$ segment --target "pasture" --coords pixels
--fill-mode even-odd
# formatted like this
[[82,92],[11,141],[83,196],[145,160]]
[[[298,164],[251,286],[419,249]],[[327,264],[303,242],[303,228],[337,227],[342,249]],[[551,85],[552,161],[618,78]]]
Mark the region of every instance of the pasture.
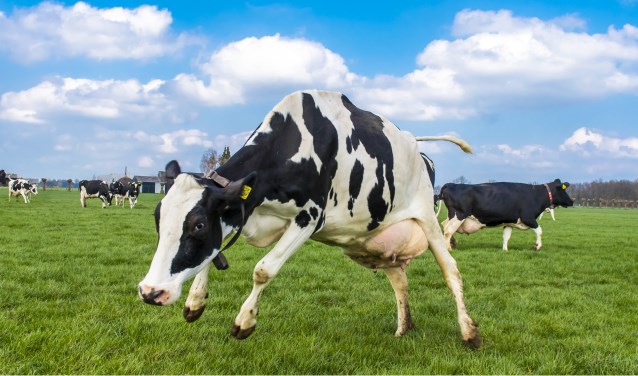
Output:
[[157,243],[153,212],[160,195],[141,194],[136,208],[109,207],[101,210],[99,199],[88,200],[87,208],[80,208],[79,192],[48,189],[32,199],[31,205],[8,200],[4,186],[0,191],[0,374],[638,374],[638,209],[558,208],[555,222],[546,214],[540,222],[544,231],[542,251],[533,252],[534,232],[513,230],[509,252],[501,251],[501,228],[483,230],[471,236],[456,235],[459,245],[453,253],[464,278],[466,303],[472,317],[479,322],[485,345],[476,352],[462,347],[453,299],[432,256],[427,252],[408,266],[412,317],[418,329],[395,339],[396,307],[393,292],[383,272],[374,273],[359,266],[341,254],[341,250],[310,242],[291,258],[263,295],[255,334],[241,342],[228,335],[231,323],[252,286],[252,267],[268,251],[247,246],[241,240],[226,252],[230,267],[226,272],[212,271],[206,311],[198,321],[186,324],[181,313],[188,286],[177,304],[161,308],[145,304],[137,297],[136,286],[147,271]]

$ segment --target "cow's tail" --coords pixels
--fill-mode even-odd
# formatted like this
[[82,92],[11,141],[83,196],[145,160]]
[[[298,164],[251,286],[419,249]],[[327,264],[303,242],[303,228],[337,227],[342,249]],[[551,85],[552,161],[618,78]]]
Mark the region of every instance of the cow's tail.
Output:
[[415,137],[417,141],[448,141],[453,143],[459,146],[464,152],[469,153],[473,153],[471,146],[464,140],[454,136],[445,135],[443,136],[421,136]]

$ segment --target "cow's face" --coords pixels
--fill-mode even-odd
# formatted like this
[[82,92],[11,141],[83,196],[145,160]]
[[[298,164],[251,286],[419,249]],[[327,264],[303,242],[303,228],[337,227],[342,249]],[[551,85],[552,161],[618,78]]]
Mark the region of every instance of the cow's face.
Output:
[[179,174],[174,180],[172,187],[167,185],[168,192],[158,205],[155,211],[156,226],[158,233],[158,241],[157,248],[148,273],[139,285],[139,295],[148,304],[167,305],[176,301],[180,296],[183,283],[192,278],[214,259],[220,252],[223,239],[233,230],[233,226],[224,222],[221,217],[229,207],[234,207],[240,202],[244,180],[232,183],[223,189],[209,181],[196,178],[187,174]]
[[551,189],[553,197],[552,197],[554,205],[559,205],[564,207],[573,206],[574,202],[572,198],[568,194],[566,190],[570,185],[568,182],[562,182],[557,178],[551,185]]

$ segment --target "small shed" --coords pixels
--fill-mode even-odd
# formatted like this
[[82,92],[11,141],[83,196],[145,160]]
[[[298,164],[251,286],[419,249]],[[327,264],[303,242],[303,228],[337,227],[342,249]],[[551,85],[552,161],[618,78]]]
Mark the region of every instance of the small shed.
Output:
[[141,189],[140,193],[161,193],[161,188],[160,179],[156,176],[141,176],[137,175],[133,177],[133,181],[142,183]]

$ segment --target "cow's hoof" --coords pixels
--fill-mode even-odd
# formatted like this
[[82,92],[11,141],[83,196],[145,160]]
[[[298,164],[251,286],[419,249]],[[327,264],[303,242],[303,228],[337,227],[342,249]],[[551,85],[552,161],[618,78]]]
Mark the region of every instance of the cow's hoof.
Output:
[[479,331],[477,331],[474,337],[467,339],[463,341],[463,345],[468,348],[472,350],[476,350],[479,349],[482,345],[482,338],[478,332]]
[[200,308],[196,310],[192,310],[188,307],[184,307],[183,312],[183,316],[187,323],[188,322],[193,322],[200,318],[203,313],[205,309],[205,305]]
[[250,336],[254,330],[256,326],[256,325],[245,329],[241,329],[239,325],[233,324],[233,326],[231,329],[231,335],[237,339],[244,339]]

